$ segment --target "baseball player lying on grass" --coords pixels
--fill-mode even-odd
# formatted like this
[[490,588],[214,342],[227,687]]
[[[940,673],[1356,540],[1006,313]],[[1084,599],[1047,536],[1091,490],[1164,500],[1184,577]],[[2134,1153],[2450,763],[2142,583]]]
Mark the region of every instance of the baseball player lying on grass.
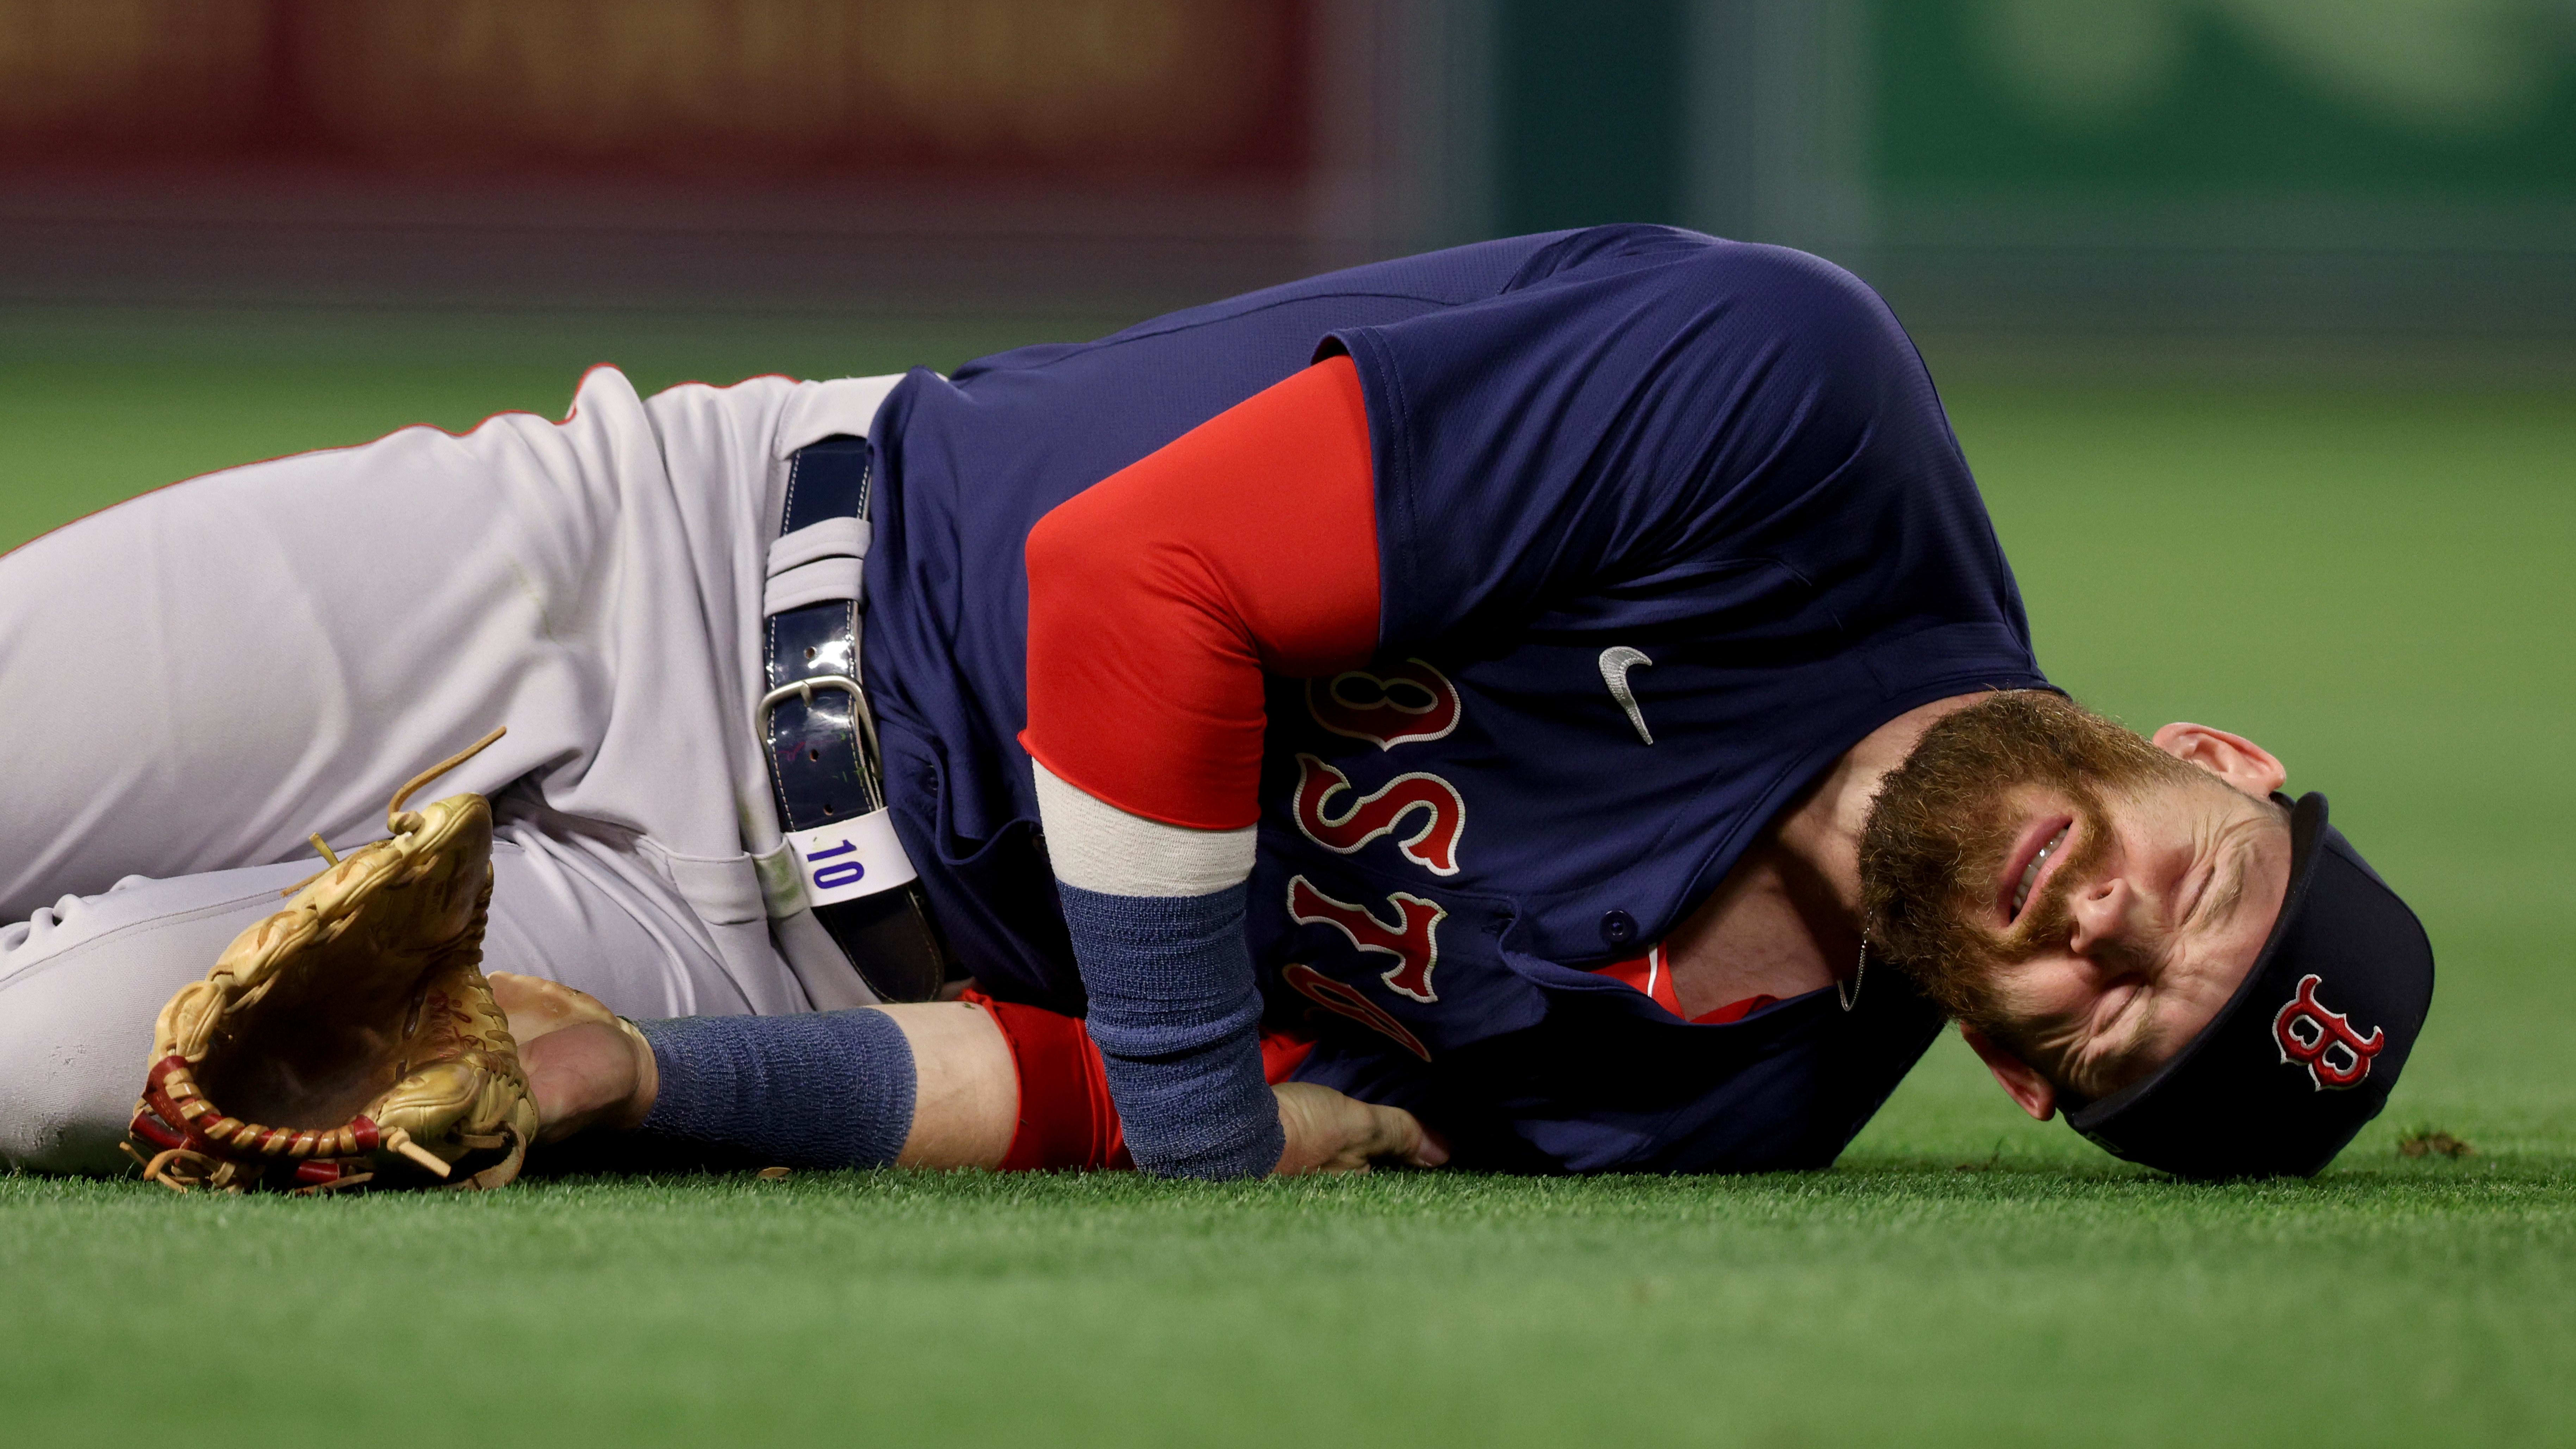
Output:
[[636,1024],[587,1019],[580,998],[510,981],[536,1105],[556,1135],[596,1123],[781,1164],[1133,1162],[1153,1173],[1224,1178],[1394,1155],[1516,1170],[1751,1170],[1828,1164],[1953,1015],[2014,1099],[2138,1161],[2189,1173],[2314,1172],[2382,1105],[2430,1005],[2431,950],[2409,912],[2250,740],[2189,724],[2140,740],[2049,691],[2010,575],[1919,358],[1874,294],[1813,257],[1644,226],[1495,242],[1326,276],[1158,319],[1092,344],[1023,348],[941,376],[681,387],[642,401],[615,371],[594,370],[562,425],[519,416],[212,474],[71,526],[0,561],[0,713],[13,735],[1,806],[0,1154],[46,1169],[113,1165],[160,1006],[315,869],[307,832],[348,847],[405,775],[506,720],[510,732],[440,786],[492,797],[489,966],[585,991]]

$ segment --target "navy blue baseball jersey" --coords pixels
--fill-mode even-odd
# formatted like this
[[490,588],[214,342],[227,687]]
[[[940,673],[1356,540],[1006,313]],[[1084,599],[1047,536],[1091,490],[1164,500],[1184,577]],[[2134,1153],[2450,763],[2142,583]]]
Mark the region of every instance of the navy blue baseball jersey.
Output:
[[1884,305],[1847,273],[1794,252],[1633,225],[1513,239],[1341,272],[1164,317],[1093,343],[1020,349],[939,376],[917,371],[889,399],[874,430],[884,478],[868,571],[865,658],[898,826],[952,943],[991,992],[1079,1013],[1082,991],[1043,851],[1030,761],[1015,739],[1026,715],[1027,533],[1051,508],[1325,354],[1348,353],[1367,401],[1382,590],[1378,658],[1364,670],[1270,687],[1249,940],[1273,1014],[1305,1016],[1322,1037],[1299,1076],[1414,1109],[1453,1138],[1465,1163],[1529,1170],[1753,1170],[1829,1163],[1928,1046],[1940,1017],[1893,972],[1873,973],[1849,1010],[1833,989],[1777,1003],[1727,1025],[1688,1024],[1594,966],[1644,951],[1706,897],[1786,805],[1871,730],[1917,705],[1978,689],[2044,687],[2013,581],[1921,361]]

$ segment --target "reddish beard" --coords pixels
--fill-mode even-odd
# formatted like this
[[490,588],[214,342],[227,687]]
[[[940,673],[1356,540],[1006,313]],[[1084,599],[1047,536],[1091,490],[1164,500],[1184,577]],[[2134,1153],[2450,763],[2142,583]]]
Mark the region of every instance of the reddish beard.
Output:
[[[2003,692],[1934,723],[1902,766],[1884,778],[1859,845],[1863,928],[1872,953],[1906,970],[1941,1007],[1966,1024],[1997,1033],[2007,1026],[1993,990],[1997,971],[2070,934],[2072,905],[2064,885],[2098,873],[2111,836],[2104,801],[2161,781],[2188,779],[2193,769],[2106,718],[2044,690]],[[2078,817],[2075,853],[2054,869],[2051,888],[2029,904],[2007,932],[1988,925],[2001,873],[2026,821],[2014,808],[2015,797],[2037,789],[2064,796]]]

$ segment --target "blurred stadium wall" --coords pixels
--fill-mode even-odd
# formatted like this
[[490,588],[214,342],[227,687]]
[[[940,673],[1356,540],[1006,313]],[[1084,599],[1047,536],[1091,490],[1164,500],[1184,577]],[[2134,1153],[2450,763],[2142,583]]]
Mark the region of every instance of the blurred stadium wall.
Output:
[[2576,0],[362,0],[0,0],[0,300],[962,309],[1144,307],[1207,297],[1320,268],[1485,235],[1627,217],[1811,247],[1862,270],[1916,323],[1949,330],[2576,336]]
[[24,299],[942,306],[1208,294],[1302,272],[1339,249],[1375,250],[1379,136],[1373,7],[1333,0],[0,0],[0,291]]

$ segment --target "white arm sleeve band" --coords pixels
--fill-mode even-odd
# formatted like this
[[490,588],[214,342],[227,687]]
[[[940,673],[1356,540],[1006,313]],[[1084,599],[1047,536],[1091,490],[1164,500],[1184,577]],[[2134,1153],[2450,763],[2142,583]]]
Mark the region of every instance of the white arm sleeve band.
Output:
[[1248,879],[1254,862],[1257,826],[1223,831],[1172,826],[1125,812],[1054,776],[1043,764],[1033,761],[1042,824],[1055,875],[1070,886],[1102,894],[1135,897],[1197,897],[1222,891]]

